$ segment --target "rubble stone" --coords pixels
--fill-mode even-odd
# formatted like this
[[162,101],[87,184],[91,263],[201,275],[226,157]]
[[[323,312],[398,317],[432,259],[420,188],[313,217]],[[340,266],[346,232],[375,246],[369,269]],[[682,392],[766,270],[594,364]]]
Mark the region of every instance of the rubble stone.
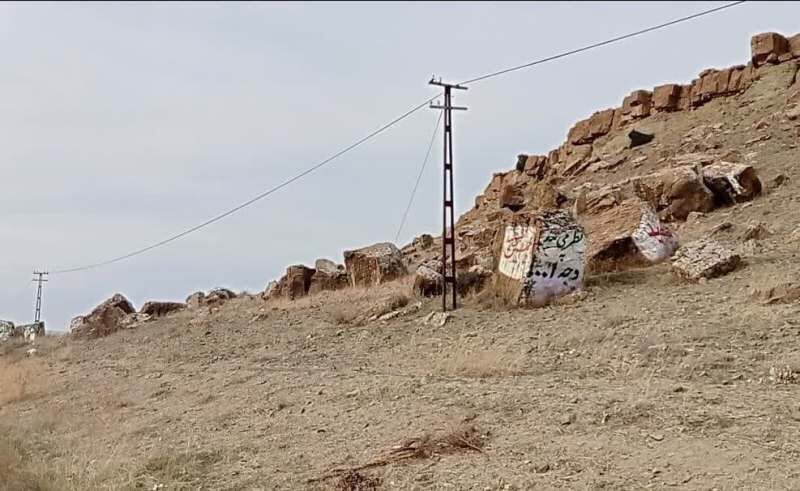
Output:
[[690,243],[678,249],[672,261],[672,268],[675,274],[690,281],[696,282],[702,279],[710,279],[727,274],[735,270],[741,263],[741,257],[712,239],[704,238]]

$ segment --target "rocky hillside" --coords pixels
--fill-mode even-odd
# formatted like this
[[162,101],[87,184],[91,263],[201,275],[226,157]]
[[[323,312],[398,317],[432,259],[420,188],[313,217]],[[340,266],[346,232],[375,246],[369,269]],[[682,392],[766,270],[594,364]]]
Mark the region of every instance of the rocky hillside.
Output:
[[[788,38],[776,33],[754,35],[751,41],[751,60],[745,65],[703,71],[688,84],[667,84],[645,90],[636,90],[624,98],[619,107],[599,110],[569,129],[565,143],[545,155],[519,155],[513,169],[493,175],[484,192],[475,198],[474,207],[460,217],[456,225],[458,240],[457,263],[461,294],[482,290],[496,270],[494,247],[501,227],[518,217],[547,210],[568,209],[588,236],[587,271],[596,273],[648,263],[633,243],[633,236],[642,218],[640,203],[646,203],[670,229],[677,230],[702,214],[750,200],[783,184],[795,158],[800,126],[800,82],[797,77],[800,60],[800,34]],[[415,273],[414,292],[430,297],[441,291],[441,238],[423,234],[401,249],[388,242],[344,252],[344,265],[322,258],[312,266],[289,265],[284,276],[270,283],[260,296],[265,299],[296,299],[326,291],[373,286]],[[70,330],[76,334],[104,335],[178,310],[203,307],[213,310],[236,295],[228,289],[190,294],[185,303],[149,302],[138,312],[124,299],[110,299],[91,313],[74,319]]]

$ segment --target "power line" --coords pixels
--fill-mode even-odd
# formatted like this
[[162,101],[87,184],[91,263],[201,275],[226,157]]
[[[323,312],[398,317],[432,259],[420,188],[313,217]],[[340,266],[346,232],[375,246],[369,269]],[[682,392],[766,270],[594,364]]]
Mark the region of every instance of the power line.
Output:
[[548,62],[607,45],[677,24],[717,12],[745,3],[747,0],[741,0],[718,7],[700,12],[641,30],[575,49],[524,64],[483,75],[460,83],[460,85],[466,85],[491,78],[508,73]]
[[432,149],[442,118],[443,111],[440,111],[426,154],[411,193],[410,198],[397,231],[395,238],[395,244],[398,240],[401,232],[404,226],[411,208],[419,185],[431,153]]
[[143,248],[134,251],[127,254],[104,261],[66,269],[54,270],[49,274],[63,274],[87,270],[122,261],[144,253],[179,239],[223,219],[252,204],[266,197],[324,166],[339,157],[352,150],[398,123],[424,107],[437,98],[439,93],[412,108],[361,139],[339,151],[326,159],[289,179],[275,186],[247,201],[231,209],[170,237]]
[[[108,260],[77,267],[52,271],[51,274],[62,274],[86,270],[115,263],[144,253],[174,241],[221,220],[262,199],[324,166],[344,154],[352,150],[403,120],[437,98],[440,93],[418,105],[366,136],[321,162],[245,202],[233,208],[184,231],[151,245]],[[465,85],[473,83],[576,54],[637,36],[727,9],[745,3],[747,0],[741,0],[718,7],[700,12],[641,30],[527,63],[476,77],[460,83],[459,85]]]

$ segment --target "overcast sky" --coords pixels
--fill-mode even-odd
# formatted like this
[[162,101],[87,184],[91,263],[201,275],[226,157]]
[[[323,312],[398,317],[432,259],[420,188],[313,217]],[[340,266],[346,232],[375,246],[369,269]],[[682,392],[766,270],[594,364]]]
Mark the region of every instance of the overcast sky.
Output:
[[[0,3],[0,319],[31,322],[34,302],[33,268],[61,269],[108,259],[156,242],[238,204],[336,152],[435,93],[426,83],[433,74],[455,82],[714,7],[722,2],[428,3],[58,3]],[[149,299],[183,300],[190,292],[220,286],[256,292],[290,265],[327,257],[342,262],[342,250],[393,239],[437,117],[426,108],[343,158],[210,228],[128,261],[86,272],[52,276],[45,289],[44,316],[50,330],[65,329],[71,317],[84,313],[116,291],[127,295],[137,307]],[[475,84],[455,99],[470,109],[455,115],[456,212],[464,213],[495,172],[512,168],[518,153],[544,153],[561,144],[571,124],[595,111],[618,105],[629,91],[669,82],[688,82],[703,69],[747,62],[751,34],[772,30],[791,35],[800,30],[800,3],[760,2],[747,4],[628,41]],[[419,233],[440,231],[441,155],[437,144],[400,242],[405,243]]]

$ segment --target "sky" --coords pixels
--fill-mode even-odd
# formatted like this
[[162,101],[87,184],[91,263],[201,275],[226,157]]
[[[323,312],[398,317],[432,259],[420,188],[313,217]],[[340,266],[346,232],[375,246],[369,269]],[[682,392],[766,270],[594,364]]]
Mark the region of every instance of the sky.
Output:
[[[427,82],[432,75],[456,82],[620,35],[725,3],[719,2],[554,2],[304,3],[300,2],[2,3],[0,12],[0,318],[22,323],[33,321],[35,286],[31,281],[32,269],[63,269],[106,260],[152,244],[237,205],[326,158],[437,93]],[[148,300],[182,300],[192,292],[222,286],[239,291],[259,292],[289,265],[328,258],[343,262],[343,250],[393,240],[436,123],[436,111],[425,108],[345,156],[216,224],[139,257],[88,271],[51,276],[44,289],[43,316],[49,330],[66,330],[70,320],[119,291],[138,307]],[[512,169],[519,153],[542,154],[561,145],[571,124],[597,110],[617,106],[630,91],[672,82],[687,83],[705,68],[730,66],[748,61],[751,34],[768,31],[800,33],[800,3],[753,2],[616,44],[480,82],[455,95],[454,103],[470,108],[454,115],[456,213],[467,212],[494,172]],[[436,145],[398,245],[422,233],[437,233],[441,228],[441,148]]]

